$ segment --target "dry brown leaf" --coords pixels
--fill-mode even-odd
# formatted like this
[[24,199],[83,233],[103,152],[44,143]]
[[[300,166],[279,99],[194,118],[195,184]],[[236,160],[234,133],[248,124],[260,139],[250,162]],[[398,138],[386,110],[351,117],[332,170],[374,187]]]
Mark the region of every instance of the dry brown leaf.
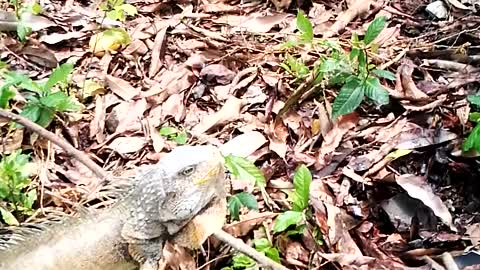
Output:
[[214,127],[228,123],[236,120],[240,118],[240,110],[245,104],[244,100],[231,96],[225,103],[219,111],[213,114],[211,114],[201,119],[200,123],[193,128],[192,132],[196,134],[202,134]]
[[167,99],[162,105],[162,119],[164,119],[169,116],[174,116],[176,122],[179,122],[184,119],[185,115],[184,94],[185,93],[181,93],[179,94],[173,94],[169,97]]
[[142,149],[143,149],[146,144],[145,138],[141,137],[119,137],[115,139],[108,145],[108,149],[109,148],[121,154],[125,154],[134,153]]
[[122,133],[128,131],[136,131],[141,130],[141,119],[143,119],[143,113],[147,110],[149,105],[145,99],[140,99],[134,102],[122,102],[114,108],[110,114],[107,119],[107,127],[110,131],[118,133]]
[[287,18],[288,14],[283,14],[269,15],[265,16],[260,14],[251,14],[247,19],[232,29],[232,31],[237,32],[245,31],[249,32],[258,33],[266,33],[270,31],[273,27],[283,22]]
[[247,157],[253,153],[267,142],[267,141],[263,134],[257,131],[250,131],[235,137],[224,144],[220,148],[224,156],[231,154],[236,156],[243,157]]
[[452,217],[448,209],[439,197],[435,195],[430,185],[429,185],[424,177],[409,174],[405,174],[400,176],[396,180],[397,184],[401,186],[412,198],[415,198],[421,201],[433,211],[436,216],[437,216],[454,231],[457,231],[453,224]]
[[207,66],[201,70],[200,75],[200,76],[204,82],[214,84],[219,84],[226,85],[232,82],[233,78],[235,77],[235,73],[223,65],[219,64],[213,64]]
[[135,54],[138,55],[144,55],[148,52],[148,48],[143,41],[139,40],[140,39],[136,39],[132,41],[122,52],[123,55],[128,56]]
[[356,254],[334,253],[318,253],[320,256],[327,260],[331,262],[336,262],[343,266],[349,266],[354,265],[358,267],[363,265],[367,265],[371,263],[375,262],[376,259],[373,257],[364,256],[360,256]]
[[340,14],[336,19],[334,24],[330,27],[329,31],[324,34],[324,38],[332,37],[337,34],[344,29],[347,25],[349,23],[358,16],[368,11],[373,1],[371,0],[356,0],[348,9]]
[[270,141],[269,148],[283,159],[284,159],[287,151],[287,139],[289,135],[288,133],[288,129],[283,122],[282,118],[277,118],[270,126],[270,128],[268,133],[268,137]]
[[97,142],[101,143],[105,141],[105,136],[104,132],[105,126],[106,113],[105,98],[104,96],[97,96],[95,102],[95,109],[94,118],[90,123],[90,138],[91,138],[95,137]]
[[154,77],[158,72],[162,66],[163,64],[164,57],[166,46],[166,34],[168,27],[163,27],[157,34],[155,38],[154,43],[152,50],[151,62],[148,73],[150,78]]
[[122,79],[109,75],[105,75],[105,79],[108,85],[112,91],[113,92],[124,100],[129,101],[134,97],[140,94],[140,89],[132,87],[129,82],[126,81]]
[[320,149],[320,154],[324,155],[333,152],[339,145],[342,140],[344,134],[349,130],[356,126],[359,119],[358,114],[354,113],[350,113],[350,114],[339,117],[338,121],[334,125],[332,129],[324,136],[324,140]]
[[4,137],[0,139],[0,153],[8,154],[11,153],[16,150],[21,148],[23,140],[24,129],[16,128],[18,129],[15,129],[10,133],[8,137]]
[[253,229],[267,220],[272,219],[278,214],[270,212],[264,212],[260,213],[255,211],[250,211],[245,215],[240,215],[240,221],[233,222],[224,226],[224,230],[235,237],[241,237],[246,235]]
[[26,45],[28,46],[23,47],[20,52],[18,52],[19,55],[23,55],[33,62],[39,65],[50,68],[54,68],[58,66],[58,61],[55,57],[55,55],[52,51],[45,47],[40,48],[38,47],[34,47],[30,45]]

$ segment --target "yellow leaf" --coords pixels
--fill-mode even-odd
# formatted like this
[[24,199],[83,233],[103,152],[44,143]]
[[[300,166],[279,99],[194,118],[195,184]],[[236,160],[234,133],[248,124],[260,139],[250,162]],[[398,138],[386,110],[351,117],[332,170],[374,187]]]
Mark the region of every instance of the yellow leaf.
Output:
[[388,154],[385,158],[387,159],[394,160],[404,156],[407,155],[413,151],[410,149],[399,149],[395,151]]

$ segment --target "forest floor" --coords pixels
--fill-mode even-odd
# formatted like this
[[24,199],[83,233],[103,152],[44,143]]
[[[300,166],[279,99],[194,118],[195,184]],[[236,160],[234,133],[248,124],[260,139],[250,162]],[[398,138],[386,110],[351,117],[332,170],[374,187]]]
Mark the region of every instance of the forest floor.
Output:
[[[0,2],[0,86],[0,107],[26,117],[66,140],[106,170],[123,176],[138,167],[155,163],[177,145],[214,144],[224,150],[230,175],[227,223],[223,229],[290,269],[480,269],[480,253],[475,252],[480,239],[480,175],[478,159],[480,148],[480,98],[477,94],[480,78],[480,6],[472,0],[428,1],[424,0],[390,1],[358,0],[344,1],[257,0],[141,1],[134,0],[72,1],[44,0],[37,2]],[[33,220],[50,208],[70,212],[71,205],[79,202],[92,192],[99,179],[79,161],[68,156],[64,150],[36,134],[0,119],[2,160],[0,164],[0,221],[12,225]],[[258,269],[254,260],[210,239],[202,251],[171,250],[164,269]]]

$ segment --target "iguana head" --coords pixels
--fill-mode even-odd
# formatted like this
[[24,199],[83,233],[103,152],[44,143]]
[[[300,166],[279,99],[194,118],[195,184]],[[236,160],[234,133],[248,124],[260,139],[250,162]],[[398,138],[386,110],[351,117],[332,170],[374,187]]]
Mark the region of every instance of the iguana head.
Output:
[[172,180],[166,188],[167,198],[161,206],[165,211],[169,211],[178,219],[187,219],[194,216],[217,196],[224,196],[225,192],[224,159],[218,148],[211,146],[181,146],[172,151],[171,153],[161,160],[162,165],[168,165],[164,168],[167,178]]
[[122,232],[122,236],[139,239],[149,239],[163,235],[165,228],[170,235],[177,232],[196,215],[216,198],[225,199],[224,159],[218,148],[211,146],[180,146],[161,159],[159,163],[146,171],[138,174],[134,190],[126,200],[131,213],[124,226]]

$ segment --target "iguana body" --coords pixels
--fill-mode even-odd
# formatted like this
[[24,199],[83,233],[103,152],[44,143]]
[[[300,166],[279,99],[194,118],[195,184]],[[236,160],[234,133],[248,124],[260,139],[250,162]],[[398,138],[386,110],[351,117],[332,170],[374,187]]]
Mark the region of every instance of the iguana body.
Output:
[[98,212],[85,213],[76,218],[70,218],[47,227],[43,230],[25,233],[15,234],[5,243],[0,243],[0,270],[111,270],[144,269],[157,269],[164,241],[170,236],[176,233],[215,198],[224,198],[224,187],[223,158],[217,148],[210,146],[184,146],[177,148],[161,160],[159,164],[137,175],[133,187],[128,190],[127,194],[112,207]]

